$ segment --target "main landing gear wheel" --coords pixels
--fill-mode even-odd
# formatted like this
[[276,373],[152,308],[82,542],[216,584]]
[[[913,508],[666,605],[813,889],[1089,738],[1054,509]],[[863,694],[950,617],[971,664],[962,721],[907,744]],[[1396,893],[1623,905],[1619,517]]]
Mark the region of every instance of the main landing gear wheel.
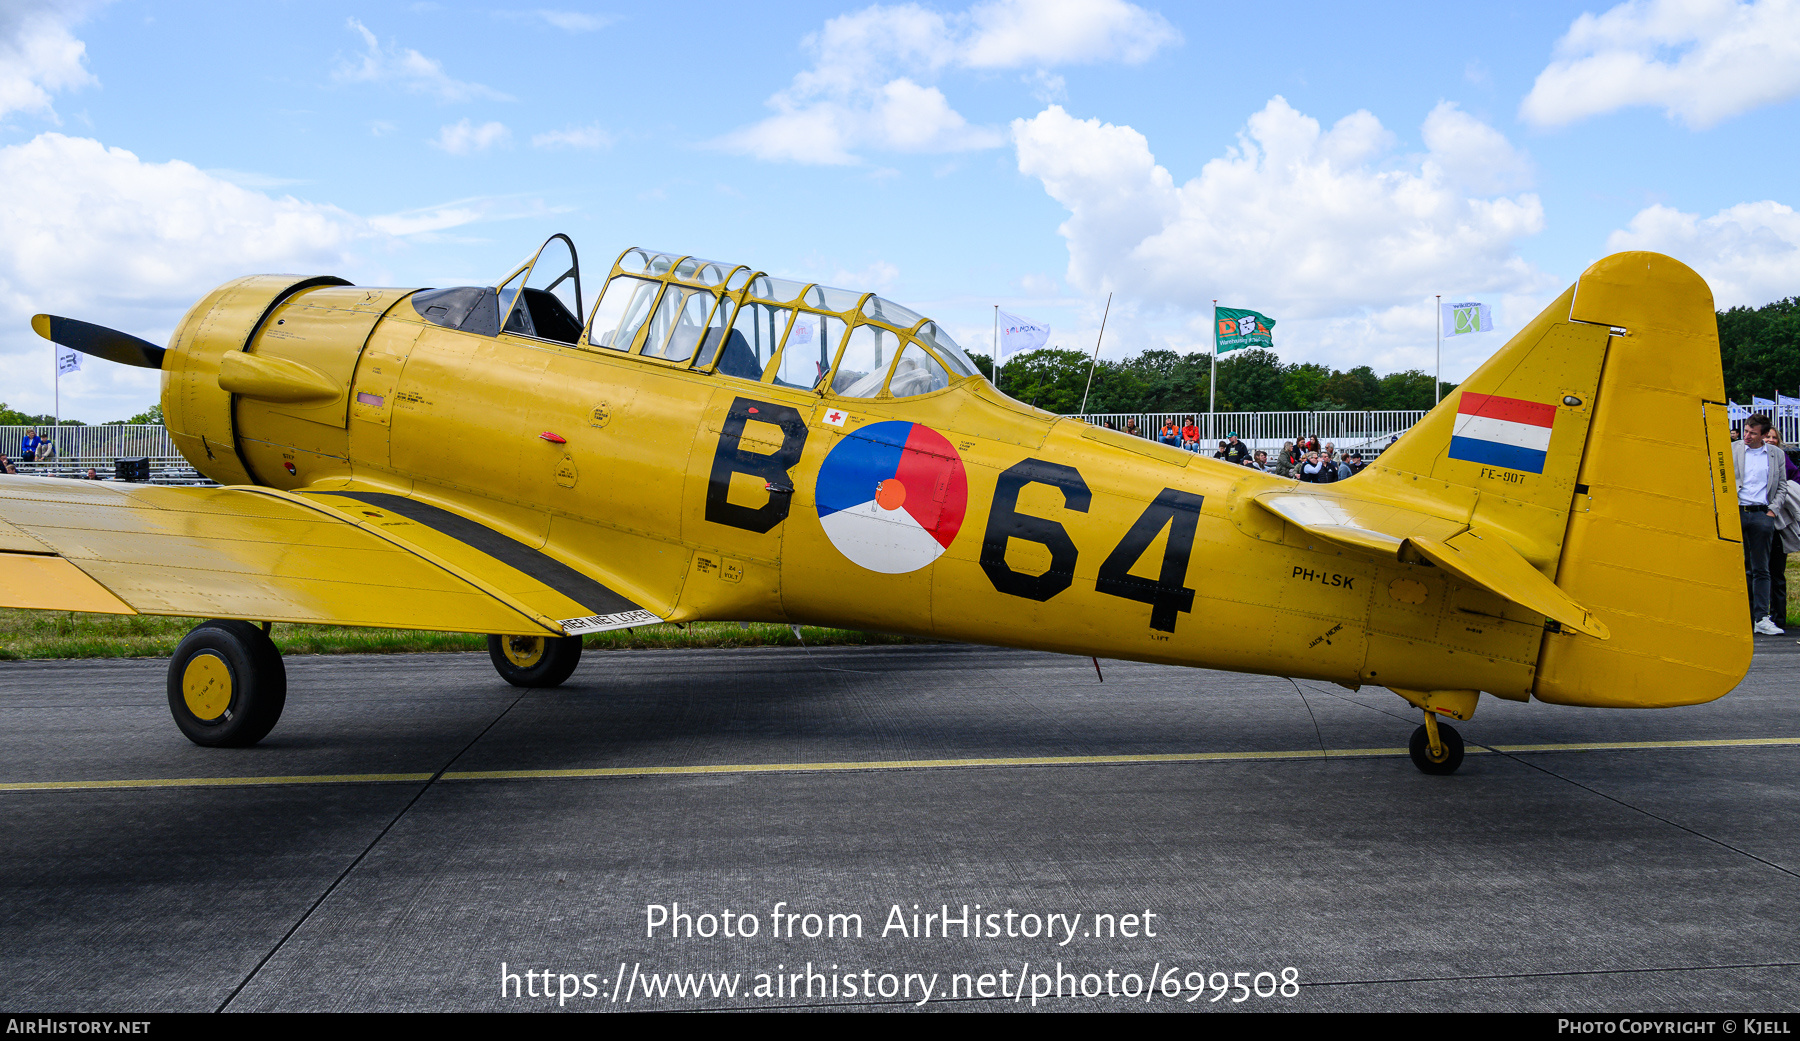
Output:
[[176,724],[191,741],[206,747],[246,747],[260,741],[275,726],[285,705],[286,677],[282,657],[267,634],[256,624],[234,620],[213,620],[196,627],[180,642],[170,662],[167,685],[169,705]]
[[522,687],[553,687],[561,684],[573,673],[579,661],[582,647],[582,637],[507,636],[489,635],[488,642],[490,657],[500,676],[512,685]]
[[[1451,726],[1428,717],[1427,724],[1419,726],[1410,737],[1409,750],[1412,761],[1419,770],[1430,775],[1447,775],[1457,771],[1464,757],[1464,743],[1458,732]],[[1437,753],[1433,754],[1430,729],[1436,729],[1440,747]]]

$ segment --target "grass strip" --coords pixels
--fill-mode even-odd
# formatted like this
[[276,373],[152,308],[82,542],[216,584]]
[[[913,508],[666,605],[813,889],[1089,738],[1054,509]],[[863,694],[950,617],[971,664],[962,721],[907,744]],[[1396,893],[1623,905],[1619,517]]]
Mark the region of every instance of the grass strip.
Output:
[[[135,657],[168,657],[186,634],[203,619],[142,615],[130,616],[0,608],[0,660]],[[391,629],[276,623],[270,635],[283,654],[403,653],[487,650],[484,635]],[[799,643],[788,625],[777,623],[698,622],[681,625],[665,623],[584,636],[584,648],[593,650],[792,646]],[[917,643],[905,637],[802,625],[801,632],[808,646]]]
[[[0,660],[171,656],[178,641],[202,619],[143,615],[129,616],[0,608]],[[405,653],[486,650],[486,636],[426,631],[276,623],[271,634],[283,654]],[[660,624],[585,636],[583,649],[673,649],[770,646],[794,646],[798,643],[788,625],[777,623],[697,622],[684,625]],[[801,631],[808,646],[910,643],[912,638],[803,625]],[[1794,554],[1786,571],[1790,588],[1800,592],[1800,554]],[[1788,628],[1800,628],[1800,612],[1787,615]]]

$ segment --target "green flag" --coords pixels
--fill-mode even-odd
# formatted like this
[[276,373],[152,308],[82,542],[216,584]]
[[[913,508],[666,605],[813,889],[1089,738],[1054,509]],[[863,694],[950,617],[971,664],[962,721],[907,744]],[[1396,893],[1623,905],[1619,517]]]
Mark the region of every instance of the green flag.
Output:
[[1217,353],[1247,347],[1273,348],[1272,331],[1276,321],[1254,311],[1220,307],[1215,307],[1216,328],[1215,333],[1215,345]]

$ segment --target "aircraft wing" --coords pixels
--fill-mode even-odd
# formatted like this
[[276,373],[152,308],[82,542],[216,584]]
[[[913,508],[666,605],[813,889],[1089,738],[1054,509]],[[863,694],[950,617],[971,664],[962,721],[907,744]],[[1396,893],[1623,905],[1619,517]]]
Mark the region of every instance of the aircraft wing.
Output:
[[1337,545],[1404,562],[1429,562],[1516,604],[1577,631],[1601,639],[1610,639],[1610,631],[1595,615],[1572,598],[1497,535],[1481,532],[1467,525],[1391,505],[1370,502],[1349,497],[1276,489],[1253,496],[1260,507],[1313,535]]
[[657,616],[549,555],[469,518],[406,497],[368,492],[290,493],[251,487],[193,488],[0,476],[0,606],[126,614],[135,613],[520,635],[564,635],[656,622]]

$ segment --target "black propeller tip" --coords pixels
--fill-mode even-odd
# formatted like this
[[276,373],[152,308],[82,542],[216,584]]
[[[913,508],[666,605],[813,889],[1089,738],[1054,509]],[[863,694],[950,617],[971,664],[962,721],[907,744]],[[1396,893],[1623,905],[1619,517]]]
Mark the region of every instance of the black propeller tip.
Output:
[[113,329],[71,319],[39,313],[30,320],[34,331],[46,339],[74,350],[121,364],[161,370],[166,350],[145,340]]

